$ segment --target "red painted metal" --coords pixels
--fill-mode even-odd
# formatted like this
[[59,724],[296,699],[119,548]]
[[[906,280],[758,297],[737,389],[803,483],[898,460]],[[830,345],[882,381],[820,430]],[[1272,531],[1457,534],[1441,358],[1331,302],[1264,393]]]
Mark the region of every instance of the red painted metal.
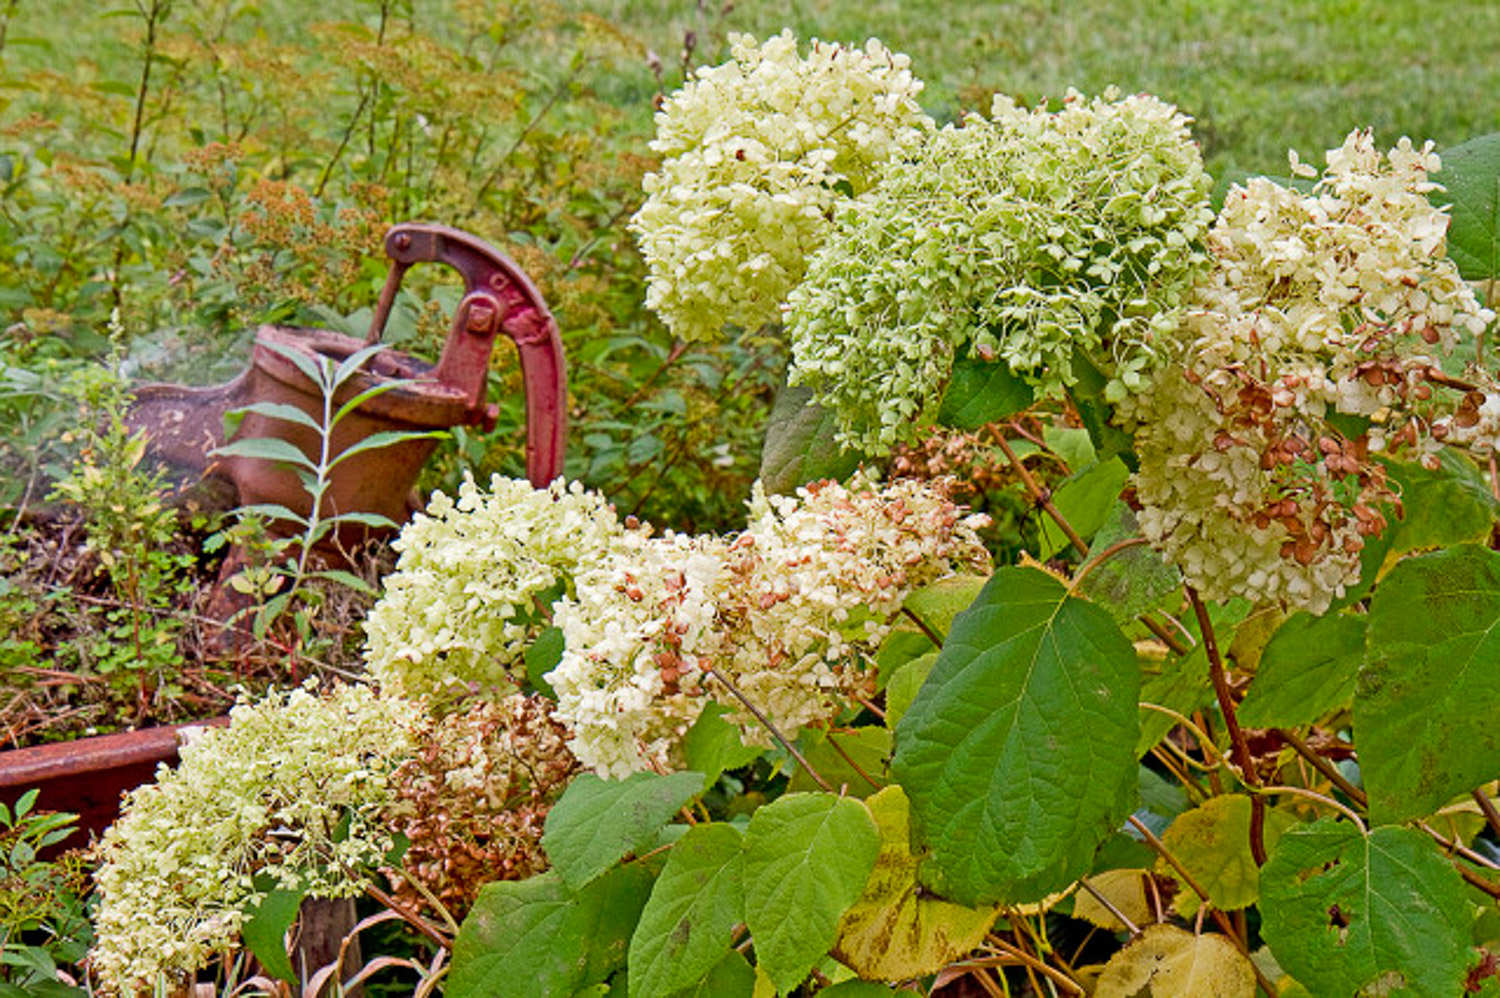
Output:
[[[37,808],[78,813],[79,827],[92,836],[100,833],[118,816],[121,794],[150,780],[159,764],[176,762],[185,731],[192,728],[228,724],[228,718],[220,717],[210,721],[103,735],[0,752],[0,800],[12,805],[27,789],[39,788]],[[62,846],[83,845],[82,837],[74,836]]]

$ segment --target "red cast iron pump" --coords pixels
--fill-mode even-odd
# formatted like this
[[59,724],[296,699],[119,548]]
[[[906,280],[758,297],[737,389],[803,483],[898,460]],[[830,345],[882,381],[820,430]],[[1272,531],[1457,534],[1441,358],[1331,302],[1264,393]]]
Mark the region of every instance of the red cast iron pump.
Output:
[[[443,226],[407,223],[393,226],[384,243],[392,266],[365,341],[330,331],[267,325],[258,329],[250,368],[228,384],[204,388],[152,384],[139,389],[126,423],[149,434],[151,456],[195,477],[208,473],[228,477],[241,504],[276,503],[306,517],[311,499],[292,468],[263,459],[238,456],[216,459],[211,452],[224,444],[224,413],[255,402],[289,403],[319,422],[323,416],[322,392],[293,362],[270,345],[339,361],[380,340],[404,273],[416,262],[441,262],[460,272],[466,285],[441,356],[435,367],[389,348],[374,355],[335,398],[337,405],[393,378],[410,382],[363,401],[333,432],[331,454],[338,454],[378,432],[445,429],[462,424],[494,429],[497,408],[485,402],[489,358],[496,338],[503,333],[516,344],[524,385],[527,423],[526,468],[531,484],[542,488],[561,473],[564,446],[566,387],[565,362],[556,323],[537,289],[516,265],[493,247],[469,234]],[[412,511],[411,488],[436,442],[427,437],[359,452],[334,468],[321,513],[371,512],[402,523]],[[280,437],[316,461],[320,448],[319,433],[301,423],[251,412],[241,422],[233,438]]]

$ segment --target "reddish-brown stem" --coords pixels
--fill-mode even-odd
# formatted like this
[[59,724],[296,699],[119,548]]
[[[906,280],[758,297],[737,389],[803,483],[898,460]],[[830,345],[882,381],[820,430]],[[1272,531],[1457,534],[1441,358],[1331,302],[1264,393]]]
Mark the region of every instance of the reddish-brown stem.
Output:
[[1500,838],[1500,811],[1484,792],[1482,788],[1476,788],[1471,793],[1495,835]]
[[1191,649],[1185,645],[1160,622],[1149,614],[1142,614],[1138,619],[1146,628],[1175,654],[1182,656],[1188,654]]
[[1051,501],[1050,494],[1037,483],[1002,435],[996,433],[995,440],[1020,478],[1025,489],[1037,505],[1047,513],[1068,538],[1071,543],[1082,555],[1087,556],[1088,546],[1077,532]]
[[[1242,771],[1242,778],[1248,786],[1258,789],[1261,784],[1243,732],[1238,723],[1233,699],[1208,612],[1193,586],[1184,586],[1198,621],[1209,667],[1210,675],[1232,745],[1235,761]],[[1265,864],[1267,857],[1264,841],[1265,803],[1259,795],[1251,795],[1250,850],[1258,867]]]
[[1298,736],[1289,730],[1278,729],[1277,733],[1303,758],[1308,762],[1335,787],[1358,806],[1362,808],[1369,806],[1366,794],[1346,779],[1331,762],[1320,755]]

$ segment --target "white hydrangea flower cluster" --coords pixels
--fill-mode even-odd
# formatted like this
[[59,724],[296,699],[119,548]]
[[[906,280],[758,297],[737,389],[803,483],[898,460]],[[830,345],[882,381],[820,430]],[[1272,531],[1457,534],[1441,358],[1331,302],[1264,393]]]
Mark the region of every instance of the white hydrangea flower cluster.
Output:
[[867,190],[885,160],[915,143],[931,123],[915,100],[924,85],[910,74],[909,59],[870,39],[862,49],[815,41],[804,59],[790,30],[761,43],[747,35],[731,35],[731,61],[700,69],[657,113],[657,137],[650,147],[664,157],[659,170],[645,177],[646,200],[631,222],[650,270],[647,303],[679,337],[690,340],[715,338],[726,323],[753,329],[776,319],[787,292],[801,280],[808,258],[824,239],[833,206],[847,195]]
[[1123,97],[1113,90],[1091,101],[1070,90],[1059,111],[1026,110],[998,97],[989,120],[974,115],[933,135],[918,154],[891,163],[871,193],[840,206],[835,231],[809,264],[806,280],[788,296],[788,325],[793,351],[792,381],[813,386],[819,401],[839,414],[842,441],[875,453],[912,439],[932,417],[958,350],[966,345],[982,357],[996,356],[1046,397],[1073,383],[1073,351],[1084,350],[1109,377],[1112,397],[1143,388],[1208,256],[1201,245],[1214,216],[1209,203],[1210,181],[1183,114],[1149,94]]
[[1476,379],[1479,383],[1475,388],[1466,392],[1454,411],[1433,420],[1431,431],[1433,437],[1449,444],[1465,446],[1482,458],[1488,458],[1500,451],[1500,387],[1495,386],[1493,376],[1482,376]]
[[[1403,444],[1419,451],[1436,445],[1422,430],[1438,357],[1492,322],[1445,253],[1446,215],[1426,198],[1439,163],[1430,143],[1418,150],[1406,138],[1383,157],[1368,131],[1356,131],[1327,156],[1327,167],[1311,194],[1258,178],[1231,190],[1209,240],[1216,266],[1200,286],[1179,334],[1183,369],[1162,371],[1152,391],[1126,401],[1121,411],[1134,424],[1141,465],[1137,483],[1143,532],[1182,566],[1186,578],[1208,597],[1274,598],[1319,613],[1357,577],[1363,540],[1386,526],[1380,507],[1397,501],[1372,453]],[[1340,416],[1374,418],[1372,431],[1349,438],[1329,421]],[[1473,415],[1456,421],[1479,425],[1482,395]],[[1293,153],[1293,171],[1312,173]]]
[[799,490],[797,497],[768,497],[757,488],[747,529],[734,537],[631,534],[607,564],[578,576],[576,598],[558,603],[555,616],[567,639],[562,661],[546,678],[559,695],[558,717],[574,729],[571,749],[584,765],[610,777],[674,765],[677,744],[709,698],[731,708],[748,743],[765,743],[766,737],[730,691],[706,674],[710,667],[718,670],[790,737],[807,724],[829,720],[848,704],[851,693],[870,692],[874,673],[865,667],[901,604],[914,588],[958,570],[986,570],[989,557],[975,532],[988,518],[968,515],[947,499],[943,484],[908,480],[881,486],[824,482]]
[[[90,962],[108,994],[148,994],[163,978],[170,988],[236,944],[247,911],[260,897],[254,877],[268,874],[279,887],[302,889],[317,897],[348,897],[363,891],[364,881],[346,872],[372,869],[393,846],[379,813],[392,802],[390,772],[412,748],[411,728],[420,713],[416,704],[351,685],[322,698],[306,687],[233,708],[230,727],[205,729],[182,748],[179,767],[159,769],[156,783],[134,790],[126,799],[123,815],[106,833],[97,851],[101,862],[95,878],[102,898],[94,916],[95,940]],[[335,828],[347,820],[347,831],[335,842]]]
[[602,497],[560,480],[539,491],[526,482],[496,475],[487,494],[470,479],[461,486],[457,503],[441,492],[434,495],[425,514],[414,517],[393,545],[400,554],[396,571],[384,579],[384,593],[366,620],[368,668],[386,690],[408,696],[451,696],[474,689],[507,688],[527,646],[545,626],[544,609],[567,584],[582,562],[595,560],[624,533],[614,511]]

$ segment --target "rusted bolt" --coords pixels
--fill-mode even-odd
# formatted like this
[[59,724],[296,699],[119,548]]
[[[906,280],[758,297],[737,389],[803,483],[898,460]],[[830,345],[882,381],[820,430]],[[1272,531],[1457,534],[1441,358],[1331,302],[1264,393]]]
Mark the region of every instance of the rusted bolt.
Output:
[[466,327],[469,332],[479,334],[488,333],[493,329],[496,317],[496,310],[489,304],[482,302],[472,302],[469,307],[466,322]]
[[409,249],[411,244],[411,236],[407,233],[403,232],[397,234],[393,241],[394,247],[399,251],[405,251]]

